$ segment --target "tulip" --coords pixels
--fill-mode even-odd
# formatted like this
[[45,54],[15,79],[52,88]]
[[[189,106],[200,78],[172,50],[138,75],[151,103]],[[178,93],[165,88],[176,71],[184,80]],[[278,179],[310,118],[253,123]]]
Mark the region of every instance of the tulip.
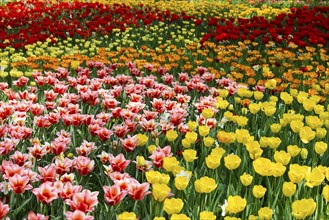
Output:
[[268,207],[263,207],[259,209],[258,214],[259,218],[262,220],[270,220],[272,217],[273,213],[272,209],[271,209]]
[[206,176],[205,176],[198,179],[194,182],[194,187],[196,191],[196,192],[201,193],[209,193],[216,189],[217,187],[217,185],[214,179]]
[[182,154],[183,154],[183,157],[186,162],[192,162],[198,158],[197,156],[196,158],[197,152],[198,151],[190,149],[188,150],[184,150]]
[[221,157],[217,155],[213,154],[208,155],[205,159],[206,165],[209,169],[215,169],[219,167],[221,161]]
[[171,215],[174,214],[178,214],[182,209],[184,205],[184,203],[181,199],[177,198],[172,198],[170,199],[168,198],[164,200],[164,206],[163,208],[166,213]]
[[322,195],[324,198],[327,203],[329,200],[329,185],[325,185],[322,190]]
[[327,151],[327,147],[328,149],[327,143],[326,143],[322,141],[318,142],[316,142],[314,148],[316,153],[320,155],[321,156]]
[[266,188],[260,185],[255,185],[253,188],[252,192],[254,196],[254,197],[258,198],[262,198],[265,194],[267,190]]
[[239,196],[229,196],[227,201],[228,203],[225,210],[226,212],[234,214],[241,212],[244,210],[247,204],[247,203],[246,199],[242,198]]
[[284,195],[284,196],[289,197],[291,197],[296,191],[296,184],[292,182],[284,182],[282,186],[282,191]]
[[119,214],[117,218],[117,220],[137,220],[137,217],[135,213],[133,212],[124,212],[120,214]]
[[186,189],[187,185],[188,187],[189,179],[185,176],[177,176],[176,178],[175,176],[174,183],[175,187],[179,190],[183,190]]
[[166,137],[167,138],[169,142],[173,142],[178,136],[177,132],[173,130],[169,130],[168,132],[167,130]]
[[165,184],[164,184],[157,183],[152,185],[152,192],[153,198],[157,201],[161,202],[165,200],[167,198],[173,194],[170,193],[171,189]]
[[211,137],[207,136],[209,137],[205,137],[203,140],[204,144],[206,147],[210,147],[213,146],[213,145],[215,141],[215,139]]
[[303,219],[307,217],[312,215],[315,212],[317,204],[313,199],[300,199],[302,200],[297,200],[292,203],[292,215],[297,219]]
[[227,155],[229,156],[224,157],[224,164],[227,169],[232,170],[236,169],[240,166],[241,162],[241,158],[237,155],[231,154],[232,155]]
[[187,216],[188,215],[182,214],[173,214],[172,216],[171,214],[170,220],[190,220],[192,219]]
[[207,126],[199,126],[199,134],[203,137],[207,136],[209,134],[210,130],[211,129]]
[[243,175],[240,176],[240,180],[243,185],[246,186],[252,185],[251,184],[253,179],[253,175],[252,177],[251,175],[246,173],[245,171],[243,174]]
[[199,215],[200,219],[201,220],[216,220],[216,216],[213,212],[209,211],[202,211],[202,213],[201,211]]
[[3,219],[9,211],[10,207],[8,206],[10,205],[4,204],[3,203],[0,199],[0,219]]

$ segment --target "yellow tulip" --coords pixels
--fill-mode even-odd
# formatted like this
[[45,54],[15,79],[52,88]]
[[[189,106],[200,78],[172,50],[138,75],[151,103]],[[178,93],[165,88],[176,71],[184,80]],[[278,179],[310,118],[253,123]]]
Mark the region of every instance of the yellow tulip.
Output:
[[254,196],[254,197],[258,198],[262,198],[265,194],[267,190],[266,188],[261,185],[255,185],[253,188],[252,192]]
[[254,97],[257,101],[261,100],[264,96],[264,93],[259,91],[254,91]]
[[288,176],[291,182],[299,184],[297,183],[299,183],[304,179],[306,174],[308,171],[308,167],[304,166],[300,166],[299,164],[291,164],[289,167]]
[[215,169],[219,167],[221,161],[221,157],[218,156],[213,154],[208,155],[205,159],[206,165],[209,169]]
[[253,167],[256,173],[262,176],[269,176],[273,175],[273,164],[269,159],[261,157],[260,157],[253,161]]
[[301,200],[297,200],[292,203],[292,215],[297,219],[303,219],[313,214],[315,210],[317,205],[315,201],[312,199],[303,199]]
[[290,162],[291,156],[290,154],[284,151],[275,151],[274,155],[274,159],[275,161],[284,165],[286,165]]
[[183,138],[185,139],[182,139],[182,144],[184,148],[188,148],[191,147],[191,143],[187,138]]
[[268,140],[268,145],[271,149],[275,149],[278,148],[281,143],[281,139],[278,137],[269,137]]
[[212,178],[205,176],[198,179],[194,182],[194,185],[196,192],[201,193],[209,193],[216,189],[217,187],[216,181]]
[[200,218],[198,219],[203,220],[216,220],[216,216],[213,212],[207,211],[202,211],[204,212],[200,212]]
[[205,137],[203,140],[203,142],[206,147],[210,147],[213,146],[214,142],[215,144],[215,139],[211,137],[207,136],[209,137]]
[[292,104],[293,100],[293,97],[289,94],[286,92],[282,92],[280,95],[280,97],[286,105],[288,105]]
[[300,129],[304,126],[304,123],[300,120],[293,120],[290,122],[290,126],[291,128],[294,133],[299,133]]
[[240,180],[243,185],[246,186],[252,185],[251,184],[253,179],[253,175],[252,177],[251,175],[246,173],[245,171],[243,174],[243,175],[240,176]]
[[207,126],[199,126],[199,134],[203,137],[207,136],[209,134],[210,130],[211,129]]
[[179,162],[176,157],[165,157],[163,160],[163,168],[168,172],[172,172],[176,166],[177,167],[179,164]]
[[241,158],[237,155],[233,154],[231,154],[224,157],[224,164],[227,169],[232,170],[236,169],[240,166],[241,162]]
[[261,220],[270,220],[272,218],[273,212],[271,208],[267,207],[263,207],[258,211],[258,215],[260,219]]
[[314,148],[316,153],[320,155],[321,156],[326,152],[328,147],[327,143],[326,143],[322,141],[318,142],[316,142]]
[[302,148],[300,152],[300,155],[302,159],[306,160],[308,155],[308,150],[306,148]]
[[164,205],[163,209],[166,213],[171,215],[174,214],[178,214],[183,209],[184,203],[180,198],[168,198],[164,200]]
[[255,115],[256,114],[258,113],[261,108],[261,106],[259,104],[255,103],[250,103],[248,107],[250,112]]
[[135,213],[131,212],[124,212],[120,214],[119,214],[117,219],[120,220],[136,220],[137,218]]
[[303,108],[307,111],[312,111],[314,107],[316,104],[316,102],[310,99],[305,99],[302,104],[303,104]]
[[169,142],[171,142],[175,141],[178,136],[177,132],[174,130],[169,130],[168,132],[167,130],[166,137],[167,138]]
[[327,129],[323,128],[316,128],[316,137],[320,140],[324,138],[327,134]]
[[296,157],[298,154],[299,156],[299,154],[301,150],[301,148],[300,148],[296,145],[290,145],[288,146],[287,147],[287,151],[291,156],[292,157]]
[[175,187],[179,190],[183,190],[186,189],[187,185],[188,187],[189,179],[185,176],[177,176],[176,178],[175,176],[174,183]]
[[323,123],[317,116],[307,116],[305,119],[306,123],[310,128],[315,130],[316,129],[322,127]]
[[325,177],[325,176],[318,168],[314,168],[311,173],[307,173],[305,177],[306,181],[305,186],[312,188],[315,186],[319,186],[324,181]]
[[184,214],[173,214],[172,216],[171,214],[170,220],[191,220],[191,218],[190,218]]
[[202,110],[202,116],[207,119],[212,117],[214,115],[214,111],[212,109],[206,108]]
[[323,196],[326,202],[329,202],[329,185],[325,185],[323,188],[322,192],[322,196]]
[[235,134],[232,132],[219,131],[217,134],[217,136],[218,140],[222,143],[231,143],[235,142],[236,138]]
[[183,154],[183,157],[186,162],[192,162],[199,157],[196,157],[197,151],[192,149],[188,149],[190,150],[184,150],[182,154]]
[[185,140],[186,138],[191,144],[195,143],[198,137],[197,133],[193,131],[191,132],[187,132],[185,136]]
[[229,196],[228,199],[227,203],[228,203],[225,210],[226,212],[234,214],[241,212],[244,210],[247,204],[247,203],[246,199],[242,198],[239,196]]
[[284,195],[285,196],[287,197],[291,197],[296,191],[296,184],[292,182],[284,182],[282,186],[282,191]]
[[310,127],[306,126],[305,126],[301,128],[300,129],[299,134],[301,141],[305,144],[309,143],[309,141],[313,140],[315,137],[315,133]]
[[148,136],[144,134],[139,134],[141,133],[137,134],[138,144],[138,146],[142,146],[146,145],[146,144],[148,140]]
[[279,133],[281,129],[281,125],[276,123],[275,123],[271,125],[270,128],[272,132],[276,134],[277,133]]
[[272,90],[276,88],[277,82],[275,79],[269,79],[271,80],[267,80],[266,84],[265,82],[265,87],[270,90]]
[[197,122],[193,121],[189,121],[188,123],[188,127],[190,131],[193,131],[197,128],[198,124]]
[[286,169],[286,168],[283,164],[279,163],[273,163],[273,174],[271,174],[275,177],[279,177],[281,176],[285,173]]
[[152,185],[152,192],[153,198],[157,201],[161,202],[165,200],[170,194],[171,189],[165,184],[161,184],[157,183]]

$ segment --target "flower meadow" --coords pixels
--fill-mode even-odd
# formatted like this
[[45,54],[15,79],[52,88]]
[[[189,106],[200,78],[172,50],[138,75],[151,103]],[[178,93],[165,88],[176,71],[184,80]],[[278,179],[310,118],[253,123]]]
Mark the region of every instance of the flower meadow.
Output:
[[117,1],[108,0],[85,2],[27,0],[7,3],[0,6],[0,210],[0,219],[53,220],[66,219],[70,220],[115,219],[119,220],[148,219],[158,220],[273,219],[329,219],[329,156],[328,152],[329,134],[329,50],[329,8],[324,2],[311,5],[309,1],[254,1],[157,1],[153,0]]

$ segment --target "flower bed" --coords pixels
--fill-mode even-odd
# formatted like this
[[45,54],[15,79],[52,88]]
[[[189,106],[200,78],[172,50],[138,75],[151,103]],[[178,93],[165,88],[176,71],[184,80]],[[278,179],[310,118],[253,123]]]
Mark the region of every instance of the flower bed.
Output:
[[[328,8],[324,6],[278,9],[278,16],[255,16],[254,8],[243,15],[229,15],[230,8],[235,9],[233,4],[223,3],[222,16],[213,15],[201,9],[206,3],[195,3],[197,10],[175,11],[170,1],[167,9],[156,3],[141,5],[135,2],[129,5],[93,3],[49,3],[31,1],[24,3],[10,3],[0,8],[2,33],[0,72],[0,151],[1,155],[0,218],[23,219],[216,219],[295,219],[326,219],[329,198],[328,135],[329,121],[328,36],[327,32]],[[211,7],[217,8],[218,3],[212,3]]]

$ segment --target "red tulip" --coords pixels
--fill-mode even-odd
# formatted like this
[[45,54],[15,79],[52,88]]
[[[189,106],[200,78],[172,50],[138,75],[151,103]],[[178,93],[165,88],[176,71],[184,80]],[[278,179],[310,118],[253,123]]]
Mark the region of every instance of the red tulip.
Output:
[[115,171],[122,172],[128,165],[130,162],[130,160],[126,160],[123,154],[122,153],[120,154],[115,157],[111,154],[109,156],[109,161],[114,172]]
[[146,182],[141,184],[139,183],[134,183],[130,185],[129,189],[129,193],[130,197],[134,200],[140,200],[144,199],[145,196],[151,193],[151,192],[147,190],[149,190],[149,183]]
[[107,204],[111,206],[117,205],[120,201],[121,202],[126,195],[127,193],[127,191],[121,191],[120,187],[117,185],[115,184],[111,186],[103,186],[104,192],[105,192],[104,197]]
[[28,220],[48,220],[49,218],[48,216],[44,216],[44,215],[38,213],[36,214],[32,211],[30,211],[28,215]]
[[10,207],[9,209],[9,205],[5,204],[2,204],[4,203],[0,200],[0,219],[3,219],[9,211]]
[[91,160],[90,158],[82,156],[79,156],[75,158],[74,159],[73,165],[76,170],[77,170],[80,175],[85,176],[89,174],[94,168],[94,164],[95,164],[94,160]]
[[40,201],[42,203],[47,204],[51,203],[54,200],[58,198],[58,194],[59,190],[55,187],[54,188],[53,183],[49,182],[44,182],[38,187],[40,188],[34,188],[32,191],[36,196],[39,202]]
[[69,199],[65,200],[66,204],[68,204],[70,207],[72,211],[79,210],[85,213],[94,211],[95,206],[98,204],[97,194],[98,196],[99,192],[95,191],[96,192],[92,192],[88,190],[84,189],[82,192],[76,193],[72,196],[72,199]]
[[25,190],[29,190],[33,188],[29,183],[30,179],[29,176],[22,176],[18,174],[16,174],[12,177],[11,177],[8,179],[9,183],[8,189],[13,191],[16,194],[21,194],[25,192]]
[[88,216],[83,212],[79,210],[75,210],[74,212],[70,212],[70,211],[65,212],[65,216],[67,220],[92,220],[95,218],[92,216]]

